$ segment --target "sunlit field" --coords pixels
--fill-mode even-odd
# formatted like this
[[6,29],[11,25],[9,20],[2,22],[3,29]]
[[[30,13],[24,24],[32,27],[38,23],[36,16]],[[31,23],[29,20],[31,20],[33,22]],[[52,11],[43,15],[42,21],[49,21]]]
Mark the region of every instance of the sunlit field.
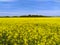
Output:
[[0,45],[60,45],[60,18],[0,18]]

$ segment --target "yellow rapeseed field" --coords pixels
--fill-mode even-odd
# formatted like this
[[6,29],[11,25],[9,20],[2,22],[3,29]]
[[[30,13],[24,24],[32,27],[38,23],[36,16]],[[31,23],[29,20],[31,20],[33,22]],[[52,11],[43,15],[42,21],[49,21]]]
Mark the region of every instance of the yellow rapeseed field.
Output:
[[60,18],[0,18],[0,45],[60,45]]

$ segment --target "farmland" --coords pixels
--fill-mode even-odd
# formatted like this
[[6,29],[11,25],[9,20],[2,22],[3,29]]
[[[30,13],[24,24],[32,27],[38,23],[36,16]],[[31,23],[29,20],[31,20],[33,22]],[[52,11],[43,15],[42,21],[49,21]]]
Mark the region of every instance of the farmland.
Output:
[[0,45],[60,45],[60,18],[0,18]]

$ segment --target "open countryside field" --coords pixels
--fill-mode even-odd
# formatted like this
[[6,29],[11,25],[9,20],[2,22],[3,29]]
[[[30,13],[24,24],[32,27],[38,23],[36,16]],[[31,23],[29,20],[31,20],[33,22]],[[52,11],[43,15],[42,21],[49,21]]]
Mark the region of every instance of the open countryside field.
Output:
[[0,18],[0,45],[60,45],[60,18]]

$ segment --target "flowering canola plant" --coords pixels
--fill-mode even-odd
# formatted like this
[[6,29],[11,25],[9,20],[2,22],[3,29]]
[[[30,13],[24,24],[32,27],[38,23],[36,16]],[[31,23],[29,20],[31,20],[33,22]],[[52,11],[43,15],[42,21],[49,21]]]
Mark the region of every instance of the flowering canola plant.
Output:
[[0,45],[60,45],[60,18],[0,18]]

